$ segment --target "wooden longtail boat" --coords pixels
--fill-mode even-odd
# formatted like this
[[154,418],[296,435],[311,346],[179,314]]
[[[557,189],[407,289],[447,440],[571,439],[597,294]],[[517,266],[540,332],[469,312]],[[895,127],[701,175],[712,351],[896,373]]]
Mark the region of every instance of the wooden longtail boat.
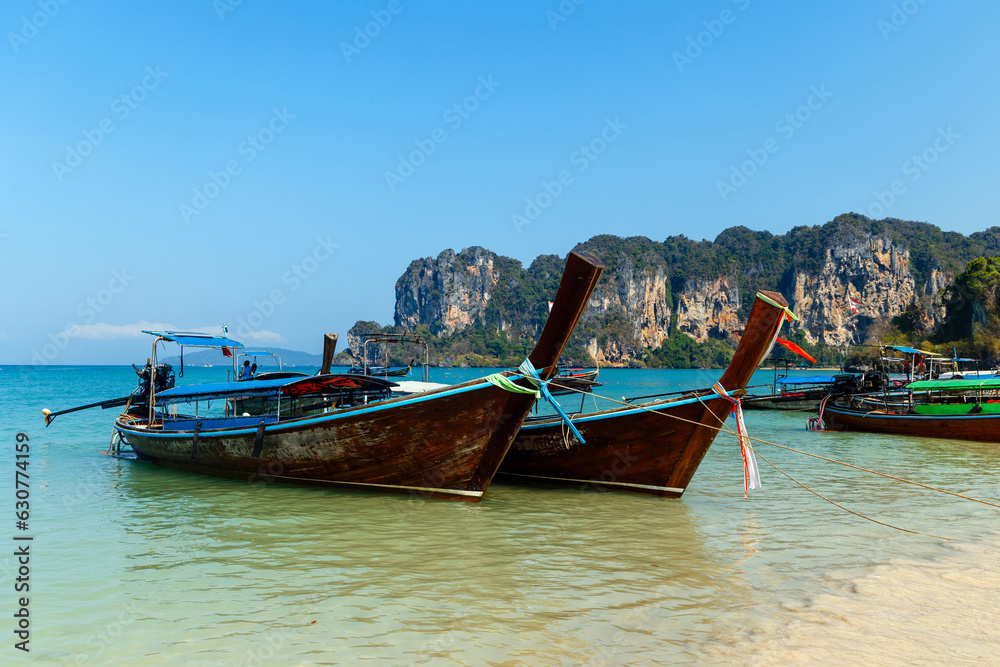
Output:
[[[274,381],[229,383],[224,387],[178,388],[151,395],[146,404],[132,405],[116,420],[115,430],[139,458],[167,467],[222,476],[416,493],[421,495],[479,501],[535,400],[534,393],[514,393],[485,378],[418,394],[372,402],[367,397],[382,390],[369,384],[378,378],[344,374]],[[572,251],[544,329],[528,359],[543,381],[557,372],[556,363],[587,304],[604,266],[592,254]],[[175,414],[179,400],[210,400],[226,401],[227,419],[199,419],[196,401],[194,418]],[[277,392],[278,415],[240,415],[241,406]],[[367,392],[364,404],[330,400],[337,383],[370,383],[350,390]],[[320,412],[288,411],[288,401],[311,397]],[[512,371],[501,374],[523,388],[532,389],[530,381]]]
[[557,395],[573,393],[582,391],[586,392],[603,385],[597,379],[599,372],[597,369],[592,370],[578,369],[562,369],[556,376],[551,379],[549,386],[552,395]]
[[[679,397],[572,416],[572,421],[585,440],[585,444],[568,434],[560,419],[545,417],[526,420],[501,466],[500,473],[524,478],[572,484],[590,484],[594,487],[637,492],[669,497],[681,496],[731,410],[730,401],[708,389],[686,393]],[[733,396],[740,396],[753,373],[772,347],[787,310],[787,303],[779,293],[763,292],[755,301],[741,341],[719,384]]]
[[831,376],[784,376],[775,380],[772,393],[764,395],[746,395],[742,400],[743,410],[815,410],[823,398],[833,393],[855,391],[861,385],[853,374],[839,374]]
[[908,385],[903,393],[850,395],[834,398],[823,406],[821,416],[827,430],[844,430],[900,434],[918,437],[931,437],[993,442],[1000,442],[1000,378],[986,379],[956,379],[914,382]]

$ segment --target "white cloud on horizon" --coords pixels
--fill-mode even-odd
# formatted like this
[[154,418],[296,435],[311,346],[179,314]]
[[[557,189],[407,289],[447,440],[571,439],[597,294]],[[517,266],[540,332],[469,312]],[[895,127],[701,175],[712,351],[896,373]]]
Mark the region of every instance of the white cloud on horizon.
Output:
[[[180,328],[167,323],[151,322],[142,320],[131,324],[115,325],[101,322],[83,325],[76,325],[65,332],[74,338],[97,340],[113,340],[127,338],[141,338],[147,335],[142,333],[143,330],[160,331],[184,331],[194,333],[203,333],[222,336],[222,326],[207,326],[190,328]],[[238,338],[261,343],[277,343],[285,341],[283,335],[267,330],[241,332]]]

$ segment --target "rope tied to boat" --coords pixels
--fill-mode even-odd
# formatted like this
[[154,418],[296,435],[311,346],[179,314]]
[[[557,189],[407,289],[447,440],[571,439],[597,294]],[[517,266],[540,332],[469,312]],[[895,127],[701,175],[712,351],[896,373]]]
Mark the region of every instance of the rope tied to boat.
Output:
[[[492,384],[512,393],[533,394],[536,399],[542,398],[551,404],[562,421],[566,425],[581,444],[586,444],[585,440],[561,406],[553,397],[548,388],[549,380],[542,380],[537,371],[530,360],[526,358],[517,369],[522,375],[514,375],[509,377],[501,373],[489,375],[485,379]],[[515,383],[515,379],[525,379],[535,387],[534,389],[523,387]],[[565,444],[569,449],[569,443],[564,439]]]
[[730,402],[732,406],[732,413],[737,426],[736,434],[739,441],[743,461],[745,497],[748,497],[748,490],[761,488],[761,481],[752,446],[750,444],[750,438],[746,429],[740,399],[732,396],[718,381],[712,387],[712,391],[720,397]]
[[821,399],[819,406],[818,417],[811,417],[807,419],[807,430],[819,431],[823,431],[827,430],[823,415],[827,402],[831,397],[831,395],[827,395]]

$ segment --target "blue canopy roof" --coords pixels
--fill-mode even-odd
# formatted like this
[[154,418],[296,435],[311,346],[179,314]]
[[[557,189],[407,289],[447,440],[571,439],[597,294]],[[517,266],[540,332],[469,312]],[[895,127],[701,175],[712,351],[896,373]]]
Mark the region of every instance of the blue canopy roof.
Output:
[[166,340],[171,341],[183,346],[198,347],[214,347],[218,348],[222,347],[243,348],[242,343],[222,336],[216,336],[209,334],[185,332],[163,332],[142,330],[143,332],[151,335],[160,337]]
[[930,355],[937,356],[932,353],[916,349],[912,347],[904,346],[887,345],[886,348],[892,349],[905,353],[903,354],[924,355]]

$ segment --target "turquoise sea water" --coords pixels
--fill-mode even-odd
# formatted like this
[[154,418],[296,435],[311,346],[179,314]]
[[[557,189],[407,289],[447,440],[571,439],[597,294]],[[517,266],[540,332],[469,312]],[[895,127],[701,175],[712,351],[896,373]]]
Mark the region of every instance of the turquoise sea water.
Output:
[[[759,444],[757,450],[803,484],[856,512],[930,536],[905,533],[865,521],[810,494],[759,459],[764,487],[744,500],[740,456],[734,438],[721,434],[681,500],[495,481],[480,504],[291,486],[259,486],[105,458],[115,410],[92,410],[60,417],[45,429],[40,412],[128,394],[136,382],[130,367],[3,367],[0,376],[0,514],[0,555],[1,662],[91,665],[180,663],[214,665],[311,664],[761,664],[993,662],[1000,651],[1000,572],[997,510]],[[805,413],[747,412],[751,436],[1000,503],[1000,444],[805,431]],[[599,393],[617,398],[710,385],[722,371],[649,371],[604,369]],[[31,535],[30,655],[13,649],[17,570],[12,537]],[[15,530],[14,444],[19,431],[30,436],[31,515],[27,532]],[[457,382],[487,373],[479,369],[432,369],[432,381]],[[225,379],[225,368],[188,368],[183,383]]]

